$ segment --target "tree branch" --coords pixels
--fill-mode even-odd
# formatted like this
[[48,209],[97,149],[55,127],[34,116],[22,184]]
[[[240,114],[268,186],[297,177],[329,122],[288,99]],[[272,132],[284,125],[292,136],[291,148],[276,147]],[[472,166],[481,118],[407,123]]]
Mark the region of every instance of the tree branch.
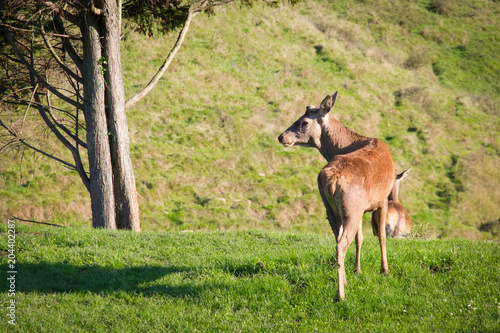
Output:
[[[87,149],[87,143],[82,140],[79,138],[74,134],[65,126],[58,122],[57,121],[54,117],[53,113],[50,110],[50,108],[48,108],[49,112],[49,114],[56,125],[65,133],[79,145]],[[75,126],[78,127],[78,126],[79,125]]]
[[91,0],[89,4],[89,8],[88,9],[93,13],[98,16],[101,16],[103,13],[104,12],[100,9],[96,7],[95,6],[93,0]]
[[66,19],[70,22],[76,25],[79,25],[79,18],[76,16],[65,10],[61,7],[59,3],[54,3],[50,1],[46,1],[42,3],[49,9],[53,10]]
[[29,103],[24,114],[23,119],[21,123],[21,127],[19,133],[20,137],[22,134],[24,125],[26,117],[27,114],[31,106],[32,100],[33,102],[34,95],[37,90],[38,86],[38,83],[33,90]]
[[[2,27],[6,27],[12,30],[24,32],[32,32],[32,30],[28,29],[24,29],[20,28],[10,25],[2,23],[0,23],[1,28]],[[47,35],[49,35],[55,37],[66,38],[70,38],[72,37],[68,35],[63,33],[63,34],[47,32],[44,33]],[[74,36],[73,38],[75,38]]]
[[31,220],[22,219],[15,216],[11,216],[11,220],[16,220],[24,222],[28,222],[33,223],[46,225],[58,227],[63,227],[63,226],[55,224],[44,222],[42,222]]
[[44,32],[43,25],[41,29],[41,34],[45,44],[56,61],[67,74],[78,82],[83,83],[83,79],[75,73],[65,64],[64,63],[56,53],[52,46],[46,37],[45,30]]
[[76,170],[76,166],[73,165],[61,159],[47,153],[31,145],[21,138],[10,128],[0,120],[0,126],[6,129],[13,138],[13,142],[17,141],[18,142],[37,152],[41,154],[57,161],[61,163],[65,166],[71,169]]
[[174,46],[164,62],[157,72],[146,86],[139,92],[126,101],[125,108],[127,110],[144,97],[154,88],[164,74],[183,43],[192,21],[200,12],[217,6],[221,6],[232,2],[235,0],[220,0],[218,1],[202,0],[191,5],[189,9],[188,16]]
[[54,93],[57,97],[71,105],[82,110],[83,106],[81,104],[74,101],[61,93],[56,89],[46,82],[36,70],[25,58],[17,46],[15,41],[12,36],[8,31],[8,28],[4,27],[5,36],[12,48],[21,62],[30,72],[36,78],[38,82],[42,83],[47,89]]
[[[3,100],[1,100],[2,103],[14,105],[22,105],[27,106],[27,107],[32,105],[38,107],[40,106],[49,109],[49,107],[46,106],[42,104],[40,104],[35,101],[29,101],[24,99],[19,96],[17,96],[17,100],[15,102]],[[57,108],[53,106],[51,106],[50,105],[50,110],[56,110],[59,112],[65,113],[66,115],[74,120],[75,116],[69,112],[65,110]],[[78,125],[85,130],[86,130],[85,126],[81,124]],[[31,87],[27,88],[24,88],[19,90],[32,89],[32,87]]]
[[[77,53],[72,44],[70,41],[69,36],[65,37],[63,37],[63,45],[64,49],[68,54],[75,64],[80,71],[81,73],[82,71],[82,65],[83,61]],[[56,28],[63,36],[67,34],[66,33],[63,22],[60,15],[59,16],[58,14],[53,16],[54,23]]]
[[[34,74],[30,70],[31,76],[30,74],[31,85],[35,87],[33,91],[33,97],[37,105],[36,106],[42,118],[51,131],[53,132],[58,140],[72,152],[75,148],[61,133],[57,128],[55,124],[50,120],[46,113],[46,109],[42,103],[39,95],[36,89],[38,85],[35,81]],[[33,58],[33,53],[31,57]]]
[[[90,180],[85,172],[79,151],[65,138],[54,124],[49,118],[46,113],[46,109],[43,105],[41,101],[40,97],[37,91],[35,90],[33,95],[36,103],[37,103],[37,108],[42,118],[51,131],[54,133],[57,138],[71,153],[76,164],[73,169],[78,172],[82,180],[88,191],[90,191]],[[32,87],[35,83],[35,79],[32,72],[30,72],[30,78]],[[31,60],[33,63],[33,51],[31,54]],[[47,96],[47,97],[50,102],[49,96]],[[50,105],[49,108],[50,111]]]
[[[47,93],[47,108],[46,108],[52,120],[57,127],[58,127],[77,143],[87,149],[87,144],[76,136],[65,126],[58,121],[52,111],[52,107],[50,101],[49,95]],[[77,129],[78,127],[78,122],[76,125]],[[78,114],[78,110],[77,108],[77,112]]]
[[200,12],[204,10],[210,9],[215,7],[220,6],[233,2],[235,0],[225,0],[215,1],[203,0],[205,1],[201,1],[196,4],[199,7],[194,11],[196,12]]
[[153,89],[160,79],[164,74],[167,69],[180,48],[189,29],[192,19],[200,12],[194,10],[198,3],[191,6],[187,18],[174,46],[170,52],[166,59],[158,71],[153,77],[150,81],[142,90],[126,101],[125,106],[126,110],[133,106],[136,103],[143,98]]
[[78,172],[86,188],[90,191],[90,180],[84,170],[83,165],[79,152],[59,131],[52,121],[50,120],[45,111],[45,109],[41,103],[38,93],[35,93],[35,100],[38,104],[38,110],[42,118],[45,122],[49,128],[56,136],[59,141],[63,143],[63,144],[71,153],[76,164],[76,165],[72,168]]

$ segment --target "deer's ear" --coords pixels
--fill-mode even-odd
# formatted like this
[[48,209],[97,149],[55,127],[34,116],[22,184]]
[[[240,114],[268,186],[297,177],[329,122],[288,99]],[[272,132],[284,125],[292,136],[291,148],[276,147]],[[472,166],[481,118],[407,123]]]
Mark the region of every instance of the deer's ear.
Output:
[[319,107],[319,109],[321,117],[327,114],[331,109],[333,105],[332,103],[332,99],[330,95],[327,95],[321,103]]
[[399,180],[401,180],[405,178],[411,170],[413,168],[410,168],[397,175],[396,179]]
[[328,95],[325,98],[321,103],[319,108],[321,115],[322,116],[326,115],[332,108],[335,102],[337,95],[338,92],[337,92],[333,94],[333,96]]
[[332,109],[334,105],[337,97],[338,91],[336,92],[332,95]]

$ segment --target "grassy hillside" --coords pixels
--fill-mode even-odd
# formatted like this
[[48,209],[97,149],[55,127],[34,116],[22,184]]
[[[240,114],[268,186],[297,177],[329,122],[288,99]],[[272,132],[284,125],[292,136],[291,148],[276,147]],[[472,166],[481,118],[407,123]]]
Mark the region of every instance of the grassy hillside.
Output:
[[[346,261],[347,282],[346,301],[339,303],[334,302],[337,293],[333,237],[308,233],[256,231],[178,232],[151,232],[137,233],[96,230],[85,228],[37,228],[17,225],[15,296],[8,296],[8,280],[1,279],[0,300],[3,309],[0,330],[4,332],[194,332],[220,332],[225,331],[254,332],[497,332],[500,328],[500,300],[498,290],[500,255],[500,244],[496,242],[457,240],[388,240],[389,275],[380,275],[380,253],[376,237],[367,237],[362,252],[362,274],[354,274],[355,248],[349,249]],[[2,224],[0,242],[0,271],[8,272],[6,227]],[[13,298],[16,303],[16,326],[14,331],[6,319],[6,306]]]
[[[400,198],[420,234],[435,237],[499,238],[500,212],[500,43],[499,2],[439,0],[410,2],[402,1],[367,0],[363,1],[306,1],[294,7],[269,8],[260,4],[249,10],[231,6],[220,9],[215,16],[200,15],[194,21],[185,43],[165,77],[148,97],[128,112],[133,159],[139,194],[143,230],[172,230],[257,229],[305,231],[319,233],[330,233],[316,185],[316,176],[325,162],[316,150],[301,148],[285,149],[278,144],[276,137],[302,114],[306,105],[319,103],[325,95],[340,91],[333,113],[339,120],[358,133],[383,139],[390,147],[399,171],[413,166],[409,177],[402,183]],[[39,156],[20,154],[0,156],[0,212],[4,221],[10,215],[76,226],[90,224],[90,201],[77,175]],[[122,50],[127,97],[139,90],[157,69],[175,41],[175,35],[146,38],[135,33],[127,26]],[[43,138],[40,142],[60,155],[64,155],[58,147]]]

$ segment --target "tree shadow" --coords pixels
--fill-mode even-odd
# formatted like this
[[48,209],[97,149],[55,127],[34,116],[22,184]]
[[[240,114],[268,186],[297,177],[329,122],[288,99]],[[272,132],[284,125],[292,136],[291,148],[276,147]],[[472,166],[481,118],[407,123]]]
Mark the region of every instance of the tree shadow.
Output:
[[[18,263],[16,264],[15,285],[15,292],[28,293],[32,292],[51,293],[69,293],[88,292],[97,293],[132,292],[147,296],[151,295],[162,294],[177,298],[196,297],[201,293],[201,289],[188,284],[184,284],[172,286],[153,282],[171,274],[191,272],[192,268],[172,266],[168,267],[160,266],[139,266],[119,268],[111,268],[92,265],[86,266],[74,265],[66,263]],[[3,279],[2,290],[9,290],[9,283],[8,279]],[[7,272],[11,271],[7,264],[1,264],[0,271]]]

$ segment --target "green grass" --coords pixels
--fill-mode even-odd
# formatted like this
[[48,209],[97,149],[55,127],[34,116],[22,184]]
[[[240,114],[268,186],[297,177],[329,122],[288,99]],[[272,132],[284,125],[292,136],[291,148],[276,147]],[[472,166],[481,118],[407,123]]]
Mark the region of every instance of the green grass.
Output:
[[[500,244],[496,242],[457,240],[388,240],[389,275],[380,275],[380,255],[377,239],[372,236],[366,237],[362,253],[362,274],[353,274],[355,250],[351,245],[346,261],[348,286],[345,301],[337,304],[333,237],[307,233],[255,231],[207,232],[149,232],[137,233],[97,230],[85,228],[42,228],[18,224],[16,238],[17,254],[16,296],[8,297],[6,279],[2,279],[0,297],[3,311],[0,330],[22,332],[194,332],[217,332],[226,331],[249,332],[388,332],[494,332],[500,330],[500,295],[498,291],[500,256]],[[0,271],[7,272],[7,248],[6,224],[1,224],[0,248],[3,254],[0,263]],[[8,326],[5,314],[7,302],[15,298],[17,326]]]
[[[258,229],[314,232],[320,234],[330,231],[316,186],[316,176],[326,163],[317,151],[303,148],[285,149],[277,143],[277,136],[302,114],[306,105],[317,104],[328,94],[338,90],[339,96],[333,113],[341,122],[361,134],[380,138],[389,145],[399,171],[412,167],[411,175],[402,183],[400,199],[417,226],[430,236],[478,239],[499,239],[500,213],[500,93],[500,28],[498,2],[438,0],[412,2],[379,0],[325,2],[308,0],[294,7],[284,6],[275,9],[260,5],[248,10],[233,6],[220,8],[215,16],[199,15],[194,21],[184,44],[167,73],[152,93],[127,113],[143,230],[219,230]],[[11,215],[70,226],[90,226],[90,201],[78,176],[39,156],[19,153],[0,156],[0,218],[4,221]],[[141,36],[126,28],[122,49],[126,93],[129,97],[147,83],[175,42],[176,34],[154,38]],[[39,143],[58,156],[71,157],[43,136]]]

